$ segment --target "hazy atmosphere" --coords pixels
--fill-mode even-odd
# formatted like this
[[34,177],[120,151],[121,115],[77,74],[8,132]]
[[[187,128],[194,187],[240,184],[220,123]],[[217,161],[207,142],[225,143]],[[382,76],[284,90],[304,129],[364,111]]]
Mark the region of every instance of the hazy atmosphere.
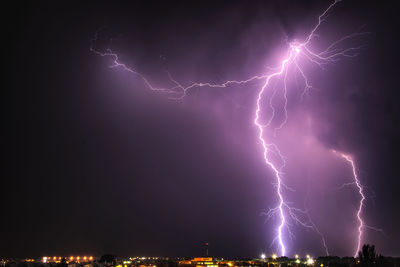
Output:
[[[357,214],[360,203],[360,196],[350,163],[343,155],[351,157],[365,196],[361,215],[364,223],[361,243],[375,244],[377,252],[390,256],[400,256],[398,154],[400,130],[399,124],[398,55],[399,39],[396,26],[397,12],[389,2],[352,0],[339,1],[329,12],[307,47],[320,52],[339,39],[354,33],[362,33],[342,42],[339,49],[355,48],[334,62],[321,67],[304,57],[298,61],[311,86],[304,92],[305,80],[296,64],[286,71],[284,80],[271,80],[271,87],[264,78],[223,87],[193,86],[184,96],[151,90],[140,74],[154,86],[174,88],[174,81],[186,86],[196,83],[220,84],[274,73],[296,44],[305,40],[318,21],[318,17],[333,1],[286,1],[159,1],[103,2],[47,1],[10,7],[4,42],[11,48],[3,51],[9,58],[4,62],[7,72],[5,111],[7,136],[4,140],[8,161],[2,175],[0,201],[1,218],[0,237],[0,257],[33,257],[45,255],[90,254],[192,256],[201,255],[204,243],[209,242],[209,255],[224,257],[253,257],[265,253],[283,255],[277,232],[281,219],[278,213],[268,218],[268,211],[278,206],[280,185],[285,203],[297,211],[299,221],[294,220],[289,208],[285,208],[286,219],[282,232],[286,255],[311,253],[316,256],[325,256],[324,240],[330,255],[354,256],[359,232]],[[271,162],[278,166],[283,185],[277,184],[273,170],[266,162],[259,132],[262,128],[264,140],[270,141]],[[118,62],[126,65],[116,66],[114,57],[103,54],[111,51],[118,54]],[[257,99],[263,85],[266,89],[258,103]],[[258,128],[256,116],[257,103],[260,107]],[[139,75],[126,70],[124,66],[134,69]]]

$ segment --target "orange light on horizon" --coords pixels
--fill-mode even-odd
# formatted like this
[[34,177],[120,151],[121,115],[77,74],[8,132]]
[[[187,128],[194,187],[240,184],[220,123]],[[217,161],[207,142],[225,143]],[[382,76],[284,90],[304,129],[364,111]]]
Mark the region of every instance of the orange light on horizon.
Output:
[[91,257],[90,255],[89,260],[92,261],[93,259],[92,255]]

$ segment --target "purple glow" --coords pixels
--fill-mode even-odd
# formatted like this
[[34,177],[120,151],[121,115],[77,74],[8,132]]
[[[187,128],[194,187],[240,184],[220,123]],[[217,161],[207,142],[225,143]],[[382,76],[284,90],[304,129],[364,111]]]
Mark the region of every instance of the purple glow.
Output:
[[[344,57],[356,57],[361,46],[346,48],[341,48],[340,45],[347,40],[367,33],[359,32],[344,36],[328,45],[324,50],[318,52],[310,46],[315,36],[330,10],[341,0],[335,0],[318,16],[318,21],[302,42],[294,41],[287,43],[285,55],[276,69],[272,67],[272,71],[260,76],[256,75],[244,80],[230,80],[217,84],[206,82],[193,82],[186,86],[179,82],[168,72],[167,73],[171,86],[163,87],[155,87],[150,80],[141,73],[121,62],[117,54],[108,48],[103,52],[96,49],[94,44],[97,40],[97,34],[93,40],[91,51],[103,57],[110,57],[113,63],[111,67],[118,67],[139,77],[150,90],[166,94],[168,98],[180,100],[186,97],[191,89],[200,87],[225,88],[234,84],[245,84],[262,79],[264,83],[258,92],[253,122],[258,131],[258,139],[261,145],[264,162],[274,175],[276,192],[278,199],[277,205],[266,213],[268,219],[276,215],[280,220],[276,228],[276,236],[273,241],[278,243],[281,257],[287,255],[286,239],[294,236],[290,228],[292,222],[315,231],[321,238],[327,256],[329,253],[326,239],[312,220],[307,210],[295,207],[287,198],[285,190],[290,189],[284,182],[283,170],[287,162],[274,140],[278,131],[286,125],[288,118],[288,91],[297,74],[302,80],[302,90],[301,97],[303,98],[312,87],[304,67],[305,63],[310,63],[322,68],[326,65],[334,63]],[[360,249],[364,224],[361,214],[365,199],[362,186],[356,173],[354,161],[350,156],[340,153],[343,158],[351,164],[355,183],[361,198],[357,212],[358,226],[358,239],[355,256]],[[282,102],[281,107],[283,111],[282,119],[276,117],[276,109],[273,104],[273,99],[278,90],[282,92]],[[270,116],[265,122],[260,114],[267,109],[263,104],[264,94],[270,90],[274,90],[268,102],[268,107],[272,111]],[[269,131],[273,132],[273,137],[267,137]]]
[[364,205],[365,197],[363,190],[363,188],[358,177],[356,170],[355,164],[353,159],[351,156],[341,153],[340,152],[340,156],[350,163],[352,169],[352,173],[354,178],[354,182],[356,185],[358,189],[359,193],[361,197],[357,213],[357,218],[359,222],[358,231],[358,237],[357,246],[355,252],[354,257],[357,257],[357,255],[360,250],[364,224],[363,220],[361,216],[362,209]]
[[366,197],[364,192],[364,188],[358,176],[355,164],[353,157],[347,154],[341,153],[334,150],[332,151],[336,154],[337,154],[349,163],[351,167],[353,179],[354,181],[350,183],[346,183],[341,186],[342,189],[345,186],[352,185],[356,185],[356,187],[360,196],[360,199],[358,209],[356,215],[358,222],[359,222],[358,227],[358,234],[356,248],[354,253],[354,257],[356,258],[361,248],[364,228],[367,227],[371,229],[379,232],[383,232],[383,230],[381,229],[365,225],[364,221],[361,214],[363,210],[363,208],[365,204]]

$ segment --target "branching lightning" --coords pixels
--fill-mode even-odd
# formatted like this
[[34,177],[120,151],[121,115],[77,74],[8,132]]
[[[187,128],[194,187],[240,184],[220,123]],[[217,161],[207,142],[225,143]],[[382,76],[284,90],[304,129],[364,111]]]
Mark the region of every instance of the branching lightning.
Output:
[[341,153],[334,150],[332,151],[336,154],[337,154],[349,163],[351,167],[352,172],[353,182],[343,184],[340,188],[342,188],[345,186],[355,185],[357,189],[360,196],[360,199],[358,209],[356,215],[358,222],[358,235],[356,248],[354,253],[354,257],[357,257],[361,247],[362,239],[363,235],[363,231],[366,227],[367,228],[377,231],[382,232],[384,231],[381,229],[366,225],[362,217],[363,206],[364,207],[365,206],[366,196],[364,192],[364,187],[361,183],[360,179],[359,179],[357,171],[353,157],[347,154]]
[[[262,149],[263,160],[274,176],[274,184],[278,201],[277,205],[265,213],[269,219],[277,214],[279,222],[276,228],[276,236],[273,242],[277,241],[281,256],[287,255],[286,240],[286,232],[291,238],[293,234],[290,228],[292,222],[307,228],[315,230],[321,237],[327,255],[329,255],[326,240],[320,231],[312,221],[307,210],[303,210],[295,207],[285,197],[286,190],[290,189],[284,182],[284,176],[282,171],[286,164],[285,158],[273,140],[267,140],[265,136],[266,131],[273,131],[275,137],[276,132],[283,128],[288,118],[287,106],[288,102],[287,95],[289,88],[288,80],[294,77],[300,77],[304,86],[301,95],[302,99],[312,87],[310,80],[303,66],[307,62],[315,65],[323,69],[326,65],[334,63],[345,57],[356,57],[361,46],[346,48],[341,47],[345,41],[366,33],[358,32],[347,35],[333,42],[323,50],[319,52],[313,50],[310,46],[324,20],[329,12],[340,0],[334,0],[318,17],[318,21],[303,41],[292,41],[287,43],[287,50],[284,57],[278,67],[270,69],[265,75],[256,75],[244,80],[230,80],[217,84],[206,82],[193,82],[185,86],[173,78],[171,74],[167,72],[170,85],[163,87],[154,86],[150,80],[142,73],[120,61],[118,54],[109,48],[102,51],[95,47],[98,40],[98,34],[93,38],[90,50],[100,56],[111,58],[113,68],[121,68],[142,80],[146,87],[150,90],[165,94],[170,98],[180,100],[186,97],[191,89],[200,87],[219,88],[225,88],[231,85],[242,85],[259,80],[265,81],[257,93],[255,113],[253,122],[258,132],[257,136]],[[353,159],[345,154],[340,155],[350,163],[353,169],[354,181],[358,188],[361,199],[357,215],[359,221],[357,251],[359,251],[362,237],[362,232],[364,225],[361,215],[365,197],[363,193],[363,188],[357,176]],[[276,110],[272,101],[278,90],[282,90],[283,103],[282,107],[283,117],[276,128]],[[264,95],[267,90],[273,90],[268,102],[271,115],[265,123],[262,119],[261,114],[265,109],[263,103]]]
[[363,231],[364,225],[363,219],[362,219],[361,215],[364,204],[364,202],[366,198],[363,191],[363,187],[358,177],[354,161],[352,157],[348,155],[341,153],[340,152],[340,156],[344,159],[351,165],[353,178],[354,178],[354,183],[356,186],[361,197],[359,204],[358,210],[356,215],[359,223],[358,228],[358,239],[354,257],[357,257],[357,255],[360,250]]

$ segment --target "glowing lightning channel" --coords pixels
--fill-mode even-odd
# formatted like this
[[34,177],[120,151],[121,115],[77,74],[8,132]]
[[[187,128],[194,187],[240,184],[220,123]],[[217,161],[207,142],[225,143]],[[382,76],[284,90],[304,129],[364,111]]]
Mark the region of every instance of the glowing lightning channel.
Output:
[[357,257],[358,253],[360,250],[362,239],[364,224],[364,222],[361,216],[362,211],[364,204],[365,199],[366,199],[363,191],[363,187],[358,177],[355,165],[353,158],[349,155],[344,154],[340,152],[340,156],[346,160],[351,165],[354,182],[354,183],[358,189],[359,193],[361,197],[357,213],[357,218],[359,222],[358,231],[358,237],[357,246],[353,257]]
[[286,204],[285,203],[282,193],[282,184],[281,173],[277,167],[271,162],[268,156],[269,149],[267,144],[264,138],[264,126],[259,122],[261,107],[260,103],[265,89],[269,84],[270,80],[276,76],[281,75],[284,71],[286,66],[291,59],[291,55],[293,54],[293,50],[291,50],[288,57],[282,61],[281,67],[279,71],[274,73],[267,76],[266,81],[264,85],[261,89],[258,94],[257,101],[257,106],[255,116],[254,123],[258,128],[259,133],[258,137],[261,142],[264,152],[263,154],[265,163],[273,170],[276,179],[277,187],[277,194],[279,198],[279,202],[278,209],[281,222],[278,227],[278,237],[279,243],[281,250],[281,255],[284,256],[286,251],[282,235],[282,230],[285,225],[286,221],[283,209]]
[[361,215],[363,210],[363,207],[365,207],[365,204],[366,196],[364,192],[364,186],[362,185],[358,176],[355,164],[353,157],[347,154],[341,153],[334,150],[332,151],[336,154],[337,154],[349,163],[351,167],[352,171],[353,182],[348,183],[344,183],[339,189],[340,189],[346,186],[354,185],[357,187],[360,197],[359,206],[356,215],[358,222],[359,222],[358,227],[358,234],[357,245],[354,254],[355,259],[358,255],[359,250],[360,251],[363,234],[363,230],[366,228],[379,232],[384,233],[383,230],[375,227],[370,226],[366,224],[365,223]]
[[[272,127],[273,121],[275,117],[276,110],[273,105],[272,100],[275,96],[277,89],[277,85],[282,84],[284,106],[283,107],[284,118],[277,128],[273,129],[274,133],[285,125],[288,116],[287,107],[287,99],[288,81],[290,73],[299,74],[303,78],[304,89],[301,95],[302,98],[312,86],[305,72],[302,68],[302,63],[298,60],[302,59],[314,64],[322,68],[326,65],[337,62],[340,58],[356,56],[358,51],[361,47],[340,48],[340,44],[347,40],[366,33],[367,32],[358,32],[347,35],[332,43],[325,49],[321,52],[315,52],[308,46],[312,41],[316,34],[320,26],[325,19],[327,14],[340,0],[335,0],[318,16],[318,22],[313,28],[303,42],[293,41],[288,43],[288,48],[286,55],[277,68],[273,68],[271,73],[263,75],[256,75],[244,80],[229,80],[219,84],[215,84],[207,82],[193,82],[185,86],[173,78],[171,74],[167,72],[168,77],[171,85],[166,87],[155,87],[145,75],[121,62],[117,53],[108,48],[103,51],[96,48],[96,43],[98,40],[98,32],[92,40],[90,50],[96,54],[103,57],[108,57],[112,59],[112,68],[118,67],[139,77],[150,90],[165,94],[170,98],[180,100],[186,97],[188,92],[193,88],[200,87],[221,88],[225,88],[231,85],[241,85],[258,80],[266,80],[258,92],[256,102],[256,108],[253,122],[258,130],[258,138],[262,146],[264,163],[273,171],[275,179],[276,192],[278,199],[278,205],[274,208],[270,209],[266,214],[268,218],[278,213],[280,222],[277,228],[277,235],[273,241],[278,241],[280,250],[280,255],[285,256],[287,251],[284,238],[285,228],[291,238],[293,235],[290,229],[288,219],[292,219],[295,223],[307,228],[314,229],[321,237],[328,256],[328,251],[325,238],[312,221],[307,211],[291,206],[284,196],[284,189],[290,189],[283,181],[283,175],[282,170],[285,166],[286,162],[277,145],[271,142],[267,142],[264,136],[264,129]],[[262,101],[264,93],[268,88],[273,88],[273,93],[268,102],[272,114],[267,123],[263,124],[261,121]],[[357,215],[360,222],[359,231],[359,239],[357,250],[359,249],[361,240],[363,224],[361,217],[361,211],[365,197],[364,198],[362,187],[357,178],[353,161],[350,157],[344,158],[352,164],[354,174],[359,191],[362,197]],[[273,159],[277,159],[280,163],[275,163]],[[274,86],[272,86],[273,80],[275,80]],[[308,219],[303,219],[305,215]]]
[[[269,213],[279,212],[280,223],[277,229],[277,236],[282,256],[286,255],[286,248],[284,243],[283,232],[284,227],[288,228],[284,210],[287,209],[290,216],[298,223],[306,227],[314,228],[321,237],[327,254],[328,252],[326,242],[324,237],[308,216],[310,224],[304,223],[292,211],[302,211],[292,207],[286,202],[283,195],[282,186],[283,185],[281,172],[271,160],[268,155],[269,153],[268,145],[264,137],[264,125],[260,122],[261,102],[265,89],[269,86],[272,79],[283,75],[284,105],[284,120],[276,130],[281,129],[286,122],[287,118],[287,99],[286,95],[287,89],[287,76],[290,65],[294,65],[296,70],[300,73],[304,80],[305,88],[302,95],[311,87],[309,84],[308,79],[297,60],[299,56],[304,54],[306,58],[319,66],[335,61],[338,56],[353,56],[353,54],[348,54],[348,52],[353,50],[346,49],[332,52],[336,45],[347,38],[343,38],[333,43],[321,53],[314,53],[307,46],[323,21],[325,16],[328,12],[340,0],[336,0],[318,17],[318,24],[312,30],[303,43],[296,41],[289,43],[289,51],[286,57],[281,63],[280,68],[275,72],[268,75],[263,86],[259,91],[256,103],[256,109],[254,123],[257,127],[259,133],[258,137],[264,150],[263,154],[265,163],[271,168],[275,176],[277,187],[277,193],[279,200],[278,206],[274,209],[271,209]],[[270,101],[270,107],[274,112],[274,109]],[[267,125],[270,126],[271,118]]]

